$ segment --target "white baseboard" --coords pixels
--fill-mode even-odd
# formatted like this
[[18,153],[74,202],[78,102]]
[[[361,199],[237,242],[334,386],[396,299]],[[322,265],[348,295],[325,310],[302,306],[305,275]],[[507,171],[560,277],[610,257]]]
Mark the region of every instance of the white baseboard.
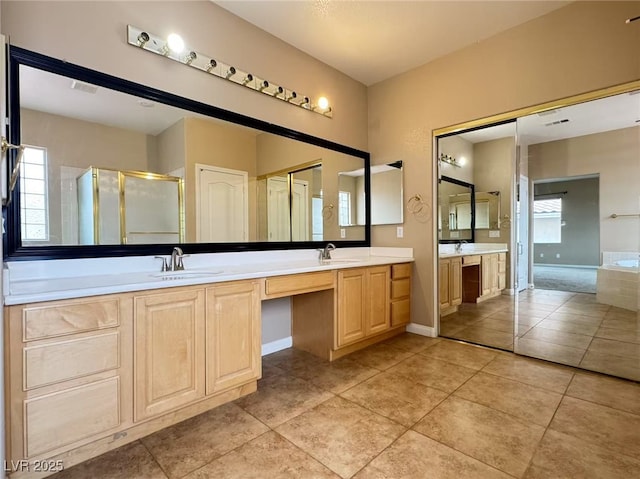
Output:
[[411,323],[407,325],[406,330],[408,332],[424,336],[431,337],[437,337],[435,328],[415,323]]
[[291,336],[270,342],[262,345],[262,356],[264,356],[285,349],[292,347],[292,338]]

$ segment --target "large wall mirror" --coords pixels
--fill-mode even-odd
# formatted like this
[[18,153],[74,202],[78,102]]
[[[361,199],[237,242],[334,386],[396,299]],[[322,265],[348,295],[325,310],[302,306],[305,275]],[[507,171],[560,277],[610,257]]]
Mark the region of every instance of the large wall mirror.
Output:
[[[5,251],[8,257],[62,257],[167,252],[166,244],[189,243],[189,252],[314,247],[313,242],[341,242],[352,247],[369,245],[368,209],[369,169],[368,153],[289,130],[34,53],[10,47],[10,86],[11,142],[26,145],[20,179],[6,216],[11,227]],[[358,170],[363,172],[357,209],[359,221],[347,226],[340,223],[341,172]]]

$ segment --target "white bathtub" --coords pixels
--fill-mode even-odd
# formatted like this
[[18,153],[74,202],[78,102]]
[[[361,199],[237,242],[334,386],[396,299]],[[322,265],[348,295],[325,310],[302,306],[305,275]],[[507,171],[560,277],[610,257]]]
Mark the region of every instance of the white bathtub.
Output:
[[606,304],[633,311],[638,311],[639,268],[639,253],[626,252],[622,253],[612,252],[603,252],[603,264],[598,268],[597,277],[596,295],[598,303]]

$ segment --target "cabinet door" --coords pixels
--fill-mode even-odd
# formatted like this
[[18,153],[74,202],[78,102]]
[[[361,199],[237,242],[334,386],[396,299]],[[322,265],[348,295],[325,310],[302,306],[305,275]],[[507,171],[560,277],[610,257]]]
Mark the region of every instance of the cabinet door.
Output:
[[343,346],[361,339],[365,337],[365,325],[366,309],[364,300],[367,295],[366,288],[366,269],[351,269],[338,272],[338,297],[337,338],[338,346]]
[[259,378],[261,370],[261,308],[259,286],[258,282],[247,281],[219,285],[207,288],[206,339],[206,394],[211,394],[241,385]]
[[481,296],[487,295],[491,293],[492,284],[491,261],[492,254],[481,255]]
[[491,292],[495,293],[500,290],[499,285],[498,260],[498,254],[492,254],[490,260],[490,264]]
[[390,270],[388,266],[372,267],[367,269],[367,298],[366,296],[367,308],[365,334],[366,336],[386,331],[390,326]]
[[439,265],[439,288],[440,308],[445,309],[451,306],[450,291],[450,273],[451,263],[449,259],[445,260],[440,260]]
[[454,306],[462,304],[462,258],[460,257],[450,258],[450,266],[449,273],[450,277],[449,288],[449,293],[450,305]]
[[172,410],[204,397],[204,315],[205,311],[204,290],[196,289],[173,292],[164,292],[134,298],[135,364],[135,420],[137,421]]

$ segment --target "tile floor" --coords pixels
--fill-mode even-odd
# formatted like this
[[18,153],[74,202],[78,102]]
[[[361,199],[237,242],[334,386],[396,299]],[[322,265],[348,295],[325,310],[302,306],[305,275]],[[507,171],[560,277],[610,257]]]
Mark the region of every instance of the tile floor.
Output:
[[[640,381],[640,317],[638,313],[607,305],[597,303],[595,294],[536,289],[523,292],[518,296],[518,324],[516,353]],[[441,318],[441,335],[507,350],[514,350],[514,327],[512,318],[515,307],[513,296],[500,296],[479,304],[465,303],[460,306],[459,311]]]
[[52,476],[56,479],[101,479],[314,478],[444,478],[467,479],[506,478],[632,478],[640,471],[640,384],[445,339],[423,337],[407,333],[331,363],[291,348],[263,358],[263,376],[257,392]]

